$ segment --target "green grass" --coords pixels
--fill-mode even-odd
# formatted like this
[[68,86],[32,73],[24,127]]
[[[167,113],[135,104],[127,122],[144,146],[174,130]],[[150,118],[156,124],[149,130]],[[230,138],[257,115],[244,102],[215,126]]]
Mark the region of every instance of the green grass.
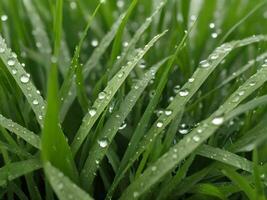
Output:
[[0,199],[44,200],[139,199],[227,200],[267,200],[267,84],[267,2],[263,0],[131,0],[100,0],[1,0],[0,8]]

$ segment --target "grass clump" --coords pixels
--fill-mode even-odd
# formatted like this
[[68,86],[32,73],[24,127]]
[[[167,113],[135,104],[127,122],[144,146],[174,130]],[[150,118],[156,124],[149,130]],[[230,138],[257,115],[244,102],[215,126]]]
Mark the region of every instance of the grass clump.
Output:
[[260,0],[250,1],[166,0],[100,1],[72,0],[40,1],[26,0],[15,1],[1,0],[0,5],[0,160],[0,199],[52,199],[85,199],[180,199],[197,200],[201,199],[264,200],[267,196],[267,166],[266,107],[267,56],[266,1]]

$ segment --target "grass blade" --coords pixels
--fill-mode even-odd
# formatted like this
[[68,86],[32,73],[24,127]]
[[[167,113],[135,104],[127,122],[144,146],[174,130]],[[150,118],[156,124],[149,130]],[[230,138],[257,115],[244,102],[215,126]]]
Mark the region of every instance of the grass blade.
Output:
[[146,53],[155,43],[157,41],[166,33],[166,31],[154,37],[138,55],[136,58],[135,58],[119,71],[109,82],[107,86],[104,90],[103,92],[99,93],[98,99],[95,102],[92,108],[94,113],[94,115],[90,114],[92,112],[87,113],[83,120],[83,122],[74,138],[72,145],[72,151],[75,156],[76,154],[95,122],[104,110],[109,103],[112,98],[123,83],[129,74],[136,65]]
[[44,166],[45,172],[48,178],[50,183],[54,190],[60,200],[71,200],[75,199],[84,200],[92,200],[92,198],[85,192],[81,189],[66,176],[59,170],[51,165],[50,163],[46,163]]

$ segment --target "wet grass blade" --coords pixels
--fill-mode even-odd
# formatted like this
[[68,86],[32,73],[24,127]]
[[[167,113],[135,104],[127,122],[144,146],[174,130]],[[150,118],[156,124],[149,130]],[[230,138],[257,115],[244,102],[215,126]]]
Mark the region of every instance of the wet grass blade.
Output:
[[29,160],[22,161],[11,163],[10,163],[1,168],[0,169],[0,186],[6,185],[8,182],[13,180],[26,174],[31,173],[31,172],[39,169],[42,167],[41,162],[37,159],[31,159]]
[[[205,120],[196,128],[192,130],[192,132],[185,137],[177,144],[173,147],[156,162],[154,166],[158,169],[155,173],[150,166],[137,180],[133,182],[123,194],[121,198],[125,200],[126,196],[133,197],[134,191],[138,190],[141,195],[163,176],[179,163],[183,159],[191,153],[218,129],[217,123],[224,120],[221,116],[233,110],[239,103],[264,84],[266,80],[267,71],[267,67],[262,67],[259,71],[243,84],[238,90],[234,92],[222,106],[213,114],[209,118]],[[140,144],[140,146],[137,150],[138,154],[131,161],[136,160],[139,156],[151,142],[151,139],[155,138],[167,124],[169,124],[174,115],[179,112],[179,109],[184,106],[184,104],[189,97],[190,99],[190,93],[195,91],[204,81],[207,77],[208,71],[214,69],[219,62],[216,59],[214,67],[212,64],[207,69],[203,66],[194,73],[193,77],[197,83],[197,84],[186,83],[181,90],[184,93],[178,93],[178,97],[169,105],[168,109],[173,111],[173,115],[169,116],[161,116],[154,124],[147,135],[147,137]],[[241,41],[233,42],[231,47],[228,51],[224,51],[223,56],[226,56],[232,48],[241,46],[260,41],[258,39],[254,40],[253,37]],[[146,180],[146,185],[140,188],[140,182],[142,182]],[[261,39],[266,40],[266,37],[260,36]],[[186,90],[187,95],[183,95]],[[241,91],[243,95],[239,95]]]
[[167,59],[160,62],[146,72],[132,87],[133,88],[127,95],[121,104],[119,110],[113,113],[109,118],[99,135],[98,135],[89,152],[89,154],[82,171],[81,176],[85,187],[88,188],[90,187],[94,179],[97,170],[109,147],[120,127],[123,123],[126,118],[133,108],[137,101],[140,97],[151,79],[155,76],[155,74],[160,66],[165,63]]
[[17,135],[17,136],[21,138],[33,146],[39,149],[40,149],[40,137],[34,133],[16,123],[11,120],[6,118],[2,115],[0,113],[0,125],[10,131]]
[[[96,121],[101,114],[109,103],[117,91],[123,83],[129,74],[133,69],[136,65],[153,45],[166,33],[166,31],[154,37],[137,56],[131,61],[123,68],[109,81],[107,86],[104,90],[103,92],[99,93],[98,99],[97,99],[93,105],[91,110],[87,113],[83,120],[83,122],[74,138],[72,145],[72,151],[75,156],[76,154],[83,142],[87,136],[90,130],[93,126]],[[92,112],[94,113],[92,116]]]
[[30,105],[33,110],[40,125],[43,125],[43,119],[45,111],[46,104],[39,92],[30,80],[30,74],[27,73],[24,69],[22,65],[17,59],[17,58],[16,54],[11,51],[7,46],[4,39],[0,36],[0,48],[1,50],[0,57],[10,73],[13,77],[25,96]]
[[51,165],[50,163],[46,163],[44,166],[45,172],[48,178],[50,183],[54,190],[60,200],[71,200],[75,199],[84,200],[92,200],[92,198],[84,191],[80,188],[66,176],[59,170]]

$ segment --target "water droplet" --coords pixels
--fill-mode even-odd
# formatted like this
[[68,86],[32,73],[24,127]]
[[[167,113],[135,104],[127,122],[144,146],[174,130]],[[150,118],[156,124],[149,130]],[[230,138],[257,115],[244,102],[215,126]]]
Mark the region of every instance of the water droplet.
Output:
[[181,128],[178,130],[180,134],[184,135],[188,133],[189,131],[189,129],[185,128]]
[[5,51],[6,50],[2,47],[0,47],[0,53],[4,53]]
[[199,142],[200,141],[200,137],[196,135],[195,136],[194,135],[192,139],[194,140],[192,141]]
[[211,34],[212,39],[213,38],[217,38],[218,36],[219,35],[215,32]]
[[195,79],[193,78],[189,78],[189,80],[187,80],[191,83],[194,82]]
[[137,198],[139,196],[139,192],[134,192],[133,195],[134,198]]
[[214,117],[216,118],[212,119],[212,124],[216,125],[220,125],[224,123],[224,118],[222,117]]
[[106,93],[104,92],[100,92],[98,95],[98,99],[101,100],[105,99],[106,95]]
[[108,141],[105,137],[104,139],[98,140],[98,143],[100,147],[104,148],[108,146]]
[[89,111],[89,113],[91,117],[95,116],[96,112],[96,109],[95,108],[91,108]]
[[173,90],[175,94],[179,94],[178,93],[180,89],[180,85],[176,85]]
[[98,40],[97,39],[93,39],[91,42],[91,44],[93,47],[97,47],[98,45]]
[[156,125],[159,129],[160,128],[163,126],[163,122],[159,121],[159,123],[158,121]]
[[245,93],[245,91],[241,91],[237,94],[239,94],[239,96],[243,96]]
[[123,70],[122,72],[119,72],[117,76],[119,77],[117,78],[122,78],[124,74]]
[[202,60],[200,63],[200,65],[202,68],[206,68],[210,66],[210,63],[206,60]]
[[13,75],[17,74],[17,70],[16,69],[12,69],[12,73]]
[[151,170],[154,171],[158,170],[157,169],[157,167],[156,166],[152,166]]
[[120,125],[119,130],[124,130],[122,129],[126,128],[127,125],[124,121],[121,126]]
[[118,0],[116,4],[118,8],[123,8],[124,4],[124,1],[120,0]]
[[166,109],[168,110],[165,110],[164,114],[165,112],[165,115],[170,116],[172,114],[172,110]]
[[33,105],[38,105],[39,104],[38,100],[34,99],[36,100],[33,100],[32,104],[33,102]]
[[179,96],[183,97],[188,96],[189,92],[189,91],[185,89],[180,91],[179,92]]
[[211,29],[215,28],[215,24],[214,23],[210,23],[209,26]]
[[15,64],[15,60],[12,58],[8,60],[7,63],[9,66],[14,66]]
[[23,83],[28,83],[30,79],[29,76],[30,75],[24,75],[26,74],[22,75],[20,78],[20,81]]
[[2,15],[1,17],[1,21],[4,22],[8,20],[8,16],[6,15]]
[[128,42],[123,42],[123,47],[126,47],[130,44]]
[[215,60],[219,57],[219,55],[214,53],[215,54],[211,54],[210,59]]

